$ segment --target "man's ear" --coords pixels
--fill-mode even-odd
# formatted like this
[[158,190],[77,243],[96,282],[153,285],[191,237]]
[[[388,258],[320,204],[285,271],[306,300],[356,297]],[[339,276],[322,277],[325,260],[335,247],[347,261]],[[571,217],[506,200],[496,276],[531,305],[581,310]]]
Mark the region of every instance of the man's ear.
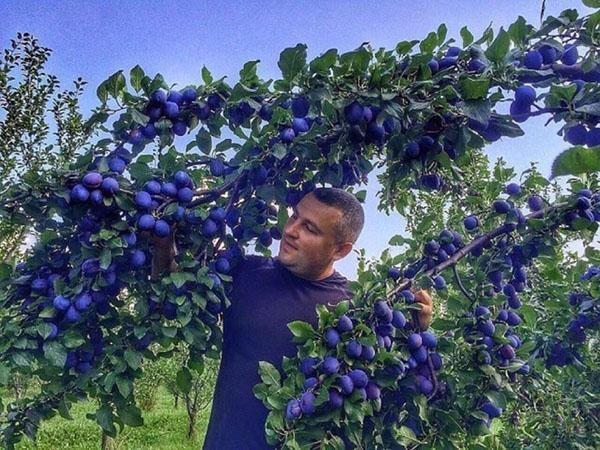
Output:
[[337,249],[334,255],[334,260],[336,261],[342,259],[352,250],[353,246],[354,245],[350,242],[344,242],[346,243],[338,244]]

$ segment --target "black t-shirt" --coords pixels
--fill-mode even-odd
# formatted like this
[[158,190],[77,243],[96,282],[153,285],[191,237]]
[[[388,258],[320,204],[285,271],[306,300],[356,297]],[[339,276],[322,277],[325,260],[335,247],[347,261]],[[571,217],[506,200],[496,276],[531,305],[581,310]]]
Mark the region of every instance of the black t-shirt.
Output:
[[251,255],[245,257],[232,273],[233,284],[230,296],[231,304],[223,314],[223,346],[221,363],[216,383],[210,420],[203,450],[261,450],[271,448],[266,441],[264,427],[269,410],[254,395],[253,386],[261,381],[258,371],[258,361],[269,361],[282,372],[282,357],[296,357],[297,349],[287,324],[297,319],[317,327],[316,304],[334,305],[342,300],[350,297],[347,288],[348,280],[336,271],[331,276],[319,281],[309,281],[296,276],[286,268],[275,258]]

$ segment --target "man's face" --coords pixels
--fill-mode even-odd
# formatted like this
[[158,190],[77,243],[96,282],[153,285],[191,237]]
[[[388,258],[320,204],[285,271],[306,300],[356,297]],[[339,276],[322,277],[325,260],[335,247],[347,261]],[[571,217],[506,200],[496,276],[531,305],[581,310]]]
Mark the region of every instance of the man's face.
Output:
[[336,225],[342,216],[342,211],[319,202],[313,194],[309,192],[293,209],[293,213],[287,221],[284,227],[278,257],[279,261],[292,272],[298,276],[312,280],[324,279],[333,273],[333,263],[346,255],[352,247],[352,243],[336,244]]

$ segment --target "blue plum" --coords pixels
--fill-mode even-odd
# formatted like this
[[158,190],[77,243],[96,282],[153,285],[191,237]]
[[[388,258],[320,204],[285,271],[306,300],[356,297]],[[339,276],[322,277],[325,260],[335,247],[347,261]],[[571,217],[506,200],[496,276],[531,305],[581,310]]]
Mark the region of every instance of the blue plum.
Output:
[[335,348],[340,341],[340,336],[338,332],[334,329],[333,328],[329,328],[325,333],[325,338],[326,346],[329,348]]
[[338,372],[340,367],[340,363],[338,359],[336,357],[332,356],[328,356],[324,359],[322,369],[324,373],[328,375],[332,375]]
[[543,63],[543,56],[538,50],[533,50],[526,53],[524,57],[524,65],[529,69],[535,70],[540,69]]
[[155,219],[151,214],[144,214],[139,218],[138,222],[138,226],[140,229],[145,231],[149,231],[154,229],[156,220]]
[[584,145],[586,141],[587,130],[582,124],[578,124],[568,128],[565,132],[565,140],[570,143],[574,145]]
[[57,296],[53,299],[53,304],[56,309],[61,311],[65,311],[69,308],[71,304],[69,299],[61,295]]

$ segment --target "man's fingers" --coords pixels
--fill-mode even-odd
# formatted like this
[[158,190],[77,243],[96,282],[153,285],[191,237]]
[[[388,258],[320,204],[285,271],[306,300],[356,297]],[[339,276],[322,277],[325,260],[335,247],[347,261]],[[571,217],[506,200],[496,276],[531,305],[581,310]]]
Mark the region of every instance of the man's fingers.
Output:
[[432,299],[428,291],[422,289],[420,290],[415,292],[415,297],[416,301],[423,304],[423,305],[427,305],[431,306],[433,303]]
[[420,326],[426,329],[431,324],[432,320],[433,302],[431,297],[427,290],[420,290],[415,293],[415,300],[421,305],[421,309],[417,314]]

